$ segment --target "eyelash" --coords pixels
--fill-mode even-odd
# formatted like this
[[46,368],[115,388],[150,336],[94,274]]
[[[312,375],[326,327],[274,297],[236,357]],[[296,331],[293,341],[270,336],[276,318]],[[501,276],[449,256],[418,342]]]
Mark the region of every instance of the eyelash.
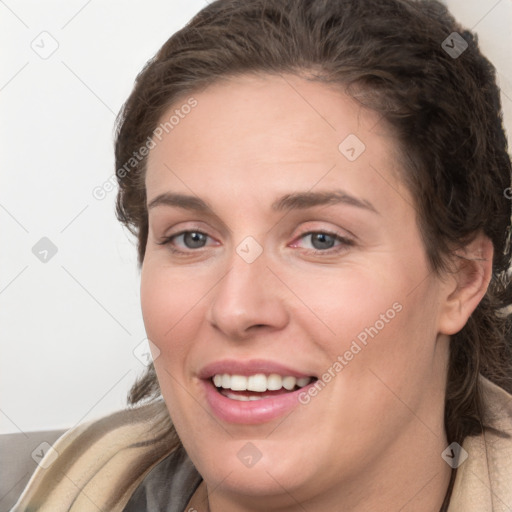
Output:
[[[325,250],[313,249],[306,250],[306,252],[316,255],[332,255],[341,252],[347,248],[354,245],[354,241],[334,232],[318,230],[320,231],[308,231],[300,235],[296,238],[299,240],[307,236],[318,234],[328,235],[341,243],[337,246],[335,246]],[[164,238],[164,239],[156,244],[163,246],[167,245],[170,251],[175,254],[185,256],[194,252],[195,252],[195,249],[190,249],[186,251],[175,248],[171,243],[177,237],[191,233],[196,233],[210,238],[208,235],[200,230],[190,229],[192,230],[185,230]],[[205,247],[201,247],[197,249],[202,249]]]

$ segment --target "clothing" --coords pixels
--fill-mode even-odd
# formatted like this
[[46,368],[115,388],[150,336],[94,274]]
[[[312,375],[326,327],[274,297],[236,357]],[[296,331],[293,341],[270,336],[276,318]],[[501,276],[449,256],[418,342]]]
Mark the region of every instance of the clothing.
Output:
[[512,395],[480,376],[484,404],[483,419],[483,424],[488,426],[481,435],[467,437],[462,444],[468,455],[467,460],[458,468],[448,512],[512,512]]
[[184,512],[191,497],[203,479],[193,465],[182,446],[181,446],[156,465],[139,486],[122,512]]
[[[54,446],[60,456],[46,469],[38,468],[18,502],[11,511],[74,512],[98,510],[113,512],[184,512],[190,498],[201,481],[201,477],[171,430],[164,402],[160,400],[154,403],[115,413],[100,420],[76,427],[60,438]],[[480,375],[480,382],[484,404],[483,423],[486,427],[482,435],[466,437],[463,446],[469,457],[458,467],[448,512],[510,512],[512,508],[512,396]],[[40,463],[44,466],[49,454]]]
[[171,453],[179,444],[178,437],[169,429],[170,421],[163,399],[153,403],[115,413],[95,421],[83,424],[68,431],[52,446],[59,456],[45,469],[53,454],[47,451],[20,498],[10,512],[121,512],[130,498],[152,468]]

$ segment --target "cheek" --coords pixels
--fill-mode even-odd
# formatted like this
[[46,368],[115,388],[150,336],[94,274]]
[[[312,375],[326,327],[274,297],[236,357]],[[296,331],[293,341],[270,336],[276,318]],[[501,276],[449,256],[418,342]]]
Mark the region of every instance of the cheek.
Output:
[[201,293],[193,279],[184,279],[175,270],[156,265],[150,265],[148,261],[142,269],[140,290],[142,315],[147,336],[158,349],[160,354],[154,359],[154,364],[163,397],[171,414],[172,419],[178,427],[184,421],[180,412],[184,409],[183,405],[190,397],[188,392],[183,394],[183,390],[190,385],[184,372],[192,345],[189,340],[196,338],[195,332],[200,326],[199,316],[204,316],[201,303],[197,298]]
[[149,339],[160,349],[162,360],[167,360],[172,345],[174,356],[179,350],[179,340],[183,338],[183,331],[192,328],[196,324],[190,320],[200,312],[201,306],[199,299],[201,292],[198,286],[198,282],[193,279],[185,279],[176,272],[155,265],[145,264],[141,276],[141,307],[145,328]]
[[141,306],[144,323],[148,337],[161,349],[160,344],[161,340],[165,337],[165,333],[172,327],[175,308],[174,294],[170,293],[165,285],[165,281],[161,279],[155,279],[156,275],[150,271],[144,271],[141,281]]
[[[414,377],[414,372],[426,374],[429,370],[435,348],[437,312],[435,298],[435,289],[430,289],[428,279],[422,283],[414,280],[414,275],[424,275],[423,268],[409,272],[406,266],[389,263],[385,266],[369,269],[354,265],[337,279],[326,279],[323,286],[311,286],[311,282],[295,281],[297,295],[306,297],[318,320],[315,324],[316,340],[321,343],[332,365],[342,355],[343,372],[350,367],[351,377],[356,380],[369,378],[376,379],[369,372],[372,368],[377,373],[398,383],[402,378],[407,381]],[[312,315],[302,315],[302,328],[312,333]]]
[[313,340],[321,341],[332,355],[338,355],[339,351],[348,349],[352,340],[358,339],[362,342],[371,339],[373,334],[389,331],[392,324],[400,323],[400,311],[404,300],[399,281],[393,279],[389,267],[387,273],[379,272],[379,268],[354,264],[334,272],[325,272],[321,275],[295,278],[290,275],[288,281],[293,283],[293,291],[301,300],[293,319],[300,321],[302,330],[311,333]]
[[[371,310],[371,316],[361,313],[359,320],[354,320],[360,325],[355,328],[354,333],[345,343],[352,344],[348,351],[344,353],[346,359],[351,358],[342,373],[343,393],[355,400],[360,419],[369,419],[380,410],[381,418],[389,414],[389,427],[410,419],[410,410],[419,410],[424,399],[425,388],[431,385],[433,379],[442,379],[437,373],[436,356],[436,331],[428,293],[406,295],[397,293],[384,300],[374,297],[368,306]],[[354,317],[359,316],[354,311]]]

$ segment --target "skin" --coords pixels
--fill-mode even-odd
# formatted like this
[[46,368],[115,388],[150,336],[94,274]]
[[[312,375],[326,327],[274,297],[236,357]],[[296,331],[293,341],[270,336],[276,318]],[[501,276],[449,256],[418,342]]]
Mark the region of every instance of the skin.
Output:
[[[204,481],[190,505],[215,512],[321,510],[365,511],[376,510],[439,511],[447,488],[451,469],[440,456],[447,445],[443,421],[449,336],[461,329],[485,293],[490,279],[491,243],[480,234],[465,252],[479,261],[457,259],[458,271],[441,279],[430,270],[417,224],[414,200],[401,181],[396,139],[375,112],[366,110],[335,88],[295,76],[247,75],[219,82],[193,95],[199,104],[152,149],[148,158],[146,181],[148,205],[161,193],[171,192],[197,196],[210,204],[215,216],[164,204],[150,209],[148,242],[141,277],[141,303],[147,335],[161,353],[154,352],[155,366],[165,402],[183,444]],[[307,405],[299,405],[287,416],[258,425],[240,425],[223,422],[211,413],[197,374],[205,364],[222,359],[271,359],[318,377],[328,370],[364,329],[374,325],[397,302],[402,308]],[[332,204],[278,213],[270,207],[278,197],[295,192],[328,192],[338,188],[373,205],[376,211],[347,204]],[[353,133],[367,146],[364,152],[352,163],[338,149],[339,143]],[[250,235],[264,248],[262,254],[250,265],[236,253],[236,247]],[[333,232],[352,241],[349,245],[336,241],[332,249],[323,249],[307,232]],[[243,465],[236,453],[250,440],[263,456],[251,469]],[[189,240],[179,235],[166,245],[158,245],[165,238],[186,230],[204,232],[204,247],[194,248]]]

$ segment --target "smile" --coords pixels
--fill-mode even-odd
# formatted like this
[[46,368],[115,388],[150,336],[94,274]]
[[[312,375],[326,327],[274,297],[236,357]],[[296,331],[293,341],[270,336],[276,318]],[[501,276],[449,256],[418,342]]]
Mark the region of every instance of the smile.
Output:
[[225,373],[213,375],[212,381],[217,390],[224,396],[232,400],[245,401],[255,401],[273,397],[303,388],[313,381],[314,377],[303,377],[297,378],[293,376],[282,376],[275,373],[268,375],[261,373],[247,376],[241,375],[232,375]]
[[213,362],[202,368],[198,375],[202,384],[207,407],[215,417],[225,422],[233,424],[261,424],[281,417],[300,405],[299,394],[306,392],[319,379],[307,371],[285,366],[275,361],[256,359],[244,361],[230,359]]

